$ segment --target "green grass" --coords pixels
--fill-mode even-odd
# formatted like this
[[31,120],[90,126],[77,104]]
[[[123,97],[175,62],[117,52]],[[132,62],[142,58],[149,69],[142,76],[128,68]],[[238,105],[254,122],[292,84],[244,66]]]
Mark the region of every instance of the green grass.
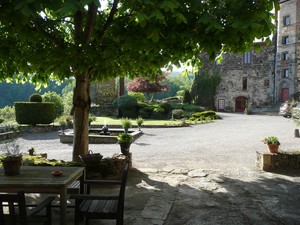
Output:
[[[176,126],[181,124],[182,122],[182,121],[164,120],[158,120],[144,119],[144,122],[142,126],[145,125],[156,126],[154,125],[165,126]],[[121,127],[121,120],[120,118],[108,117],[97,117],[95,121],[91,123],[93,124],[91,125],[104,125],[105,123],[108,125],[120,125]],[[136,126],[137,124],[135,119],[131,119],[132,123],[132,125]]]

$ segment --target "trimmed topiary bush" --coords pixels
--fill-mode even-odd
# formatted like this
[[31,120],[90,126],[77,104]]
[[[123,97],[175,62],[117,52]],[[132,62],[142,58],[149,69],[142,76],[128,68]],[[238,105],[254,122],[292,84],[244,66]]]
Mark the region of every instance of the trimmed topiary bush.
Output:
[[37,93],[35,93],[31,95],[29,99],[30,102],[42,102],[42,100],[43,100],[41,95]]
[[215,111],[210,110],[208,111],[198,112],[191,115],[192,116],[188,119],[194,121],[206,120],[208,118],[213,119],[211,120],[220,119],[222,118],[218,115],[217,115]]
[[33,125],[40,124],[49,124],[53,122],[55,118],[55,107],[54,103],[50,102],[45,103],[31,102],[15,102],[15,106],[16,120],[19,124],[29,124]]

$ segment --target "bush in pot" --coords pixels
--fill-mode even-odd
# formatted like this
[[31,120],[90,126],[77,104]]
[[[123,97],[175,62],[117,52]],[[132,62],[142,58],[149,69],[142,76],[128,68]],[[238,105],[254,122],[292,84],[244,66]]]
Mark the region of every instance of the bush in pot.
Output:
[[126,155],[127,156],[129,154],[130,146],[133,140],[133,139],[132,135],[131,135],[127,133],[122,133],[120,134],[119,134],[117,138],[119,145],[120,145],[122,154]]
[[273,136],[268,136],[270,137],[266,137],[263,139],[263,143],[268,145],[269,149],[271,153],[275,153],[279,151],[278,150],[280,143],[277,137]]
[[1,160],[3,167],[5,176],[11,176],[18,175],[20,172],[20,167],[22,163],[22,155],[20,154],[19,145],[17,145],[14,143],[10,143],[5,146],[6,150],[6,155]]

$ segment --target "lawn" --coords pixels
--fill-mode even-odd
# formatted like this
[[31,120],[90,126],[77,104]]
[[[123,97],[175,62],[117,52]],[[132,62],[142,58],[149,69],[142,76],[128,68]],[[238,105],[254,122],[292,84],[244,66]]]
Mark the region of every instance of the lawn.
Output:
[[[181,124],[183,122],[179,120],[160,120],[144,119],[144,121],[143,125],[154,126],[177,126]],[[108,126],[111,125],[120,125],[121,127],[121,120],[120,118],[112,117],[96,117],[96,119],[93,123],[92,121],[92,125],[102,125],[107,124]],[[136,126],[137,124],[135,119],[132,119],[131,121],[133,126]]]

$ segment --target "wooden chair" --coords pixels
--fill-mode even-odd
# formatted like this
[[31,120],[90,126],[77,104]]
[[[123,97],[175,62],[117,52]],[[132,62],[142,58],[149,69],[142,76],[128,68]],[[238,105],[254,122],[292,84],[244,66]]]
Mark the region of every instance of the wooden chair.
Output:
[[[37,205],[31,209],[27,210],[27,206],[26,204],[24,191],[20,191],[16,193],[0,194],[0,225],[28,225],[37,222],[44,222],[41,224],[51,225],[51,203],[54,199],[54,196],[50,196]],[[36,215],[43,210],[46,209],[46,215]],[[5,208],[7,208],[7,215]]]
[[[125,190],[128,172],[129,163],[127,161],[122,175],[121,180],[87,180],[83,181],[86,186],[86,194],[72,195],[71,194],[70,198],[75,199],[75,225],[78,225],[80,220],[82,220],[83,216],[86,220],[86,225],[88,225],[90,219],[115,219],[117,225],[123,225],[124,209],[124,204]],[[91,185],[98,185],[101,184],[109,184],[120,185],[119,195],[108,196],[104,196],[91,194]]]

